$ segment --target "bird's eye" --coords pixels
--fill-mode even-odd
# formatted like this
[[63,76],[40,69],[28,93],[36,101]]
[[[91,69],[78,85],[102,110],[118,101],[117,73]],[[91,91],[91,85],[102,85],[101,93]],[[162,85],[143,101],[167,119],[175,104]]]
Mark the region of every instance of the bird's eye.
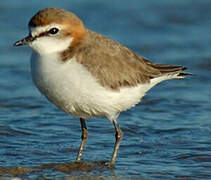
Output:
[[49,31],[50,34],[54,35],[58,33],[59,31],[59,29],[57,28],[51,28]]

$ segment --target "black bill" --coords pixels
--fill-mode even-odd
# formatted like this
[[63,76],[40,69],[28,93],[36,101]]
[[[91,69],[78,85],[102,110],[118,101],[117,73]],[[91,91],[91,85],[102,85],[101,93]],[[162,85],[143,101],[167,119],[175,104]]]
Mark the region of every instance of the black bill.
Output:
[[14,43],[14,46],[19,46],[26,45],[32,42],[35,38],[30,35],[26,37],[25,38]]

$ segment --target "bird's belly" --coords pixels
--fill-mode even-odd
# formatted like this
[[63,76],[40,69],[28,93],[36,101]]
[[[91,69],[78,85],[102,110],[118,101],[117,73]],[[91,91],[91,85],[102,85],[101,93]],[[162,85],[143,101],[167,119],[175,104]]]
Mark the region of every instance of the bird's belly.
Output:
[[113,116],[133,106],[138,103],[148,89],[146,85],[139,85],[135,87],[129,87],[121,88],[120,91],[115,91],[101,86],[93,75],[87,71],[83,65],[79,64],[74,58],[63,64],[54,64],[52,63],[50,64],[42,61],[38,62],[32,60],[32,76],[35,83],[37,87],[47,98],[49,100],[57,106],[64,111],[68,113],[79,117],[86,118],[96,116],[107,116],[105,117]]

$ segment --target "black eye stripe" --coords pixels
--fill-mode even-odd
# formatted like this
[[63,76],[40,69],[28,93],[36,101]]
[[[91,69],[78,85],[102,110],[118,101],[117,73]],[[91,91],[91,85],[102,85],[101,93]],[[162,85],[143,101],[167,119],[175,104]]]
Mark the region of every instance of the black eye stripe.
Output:
[[48,31],[43,32],[37,35],[35,35],[34,39],[45,36],[49,36],[49,34],[52,34],[53,35],[59,32],[59,29],[57,28],[53,28]]
[[48,36],[48,32],[43,32],[37,35],[36,34],[34,38],[38,38],[44,36]]
[[43,32],[38,35],[39,37],[43,36],[47,36],[48,34],[48,32]]

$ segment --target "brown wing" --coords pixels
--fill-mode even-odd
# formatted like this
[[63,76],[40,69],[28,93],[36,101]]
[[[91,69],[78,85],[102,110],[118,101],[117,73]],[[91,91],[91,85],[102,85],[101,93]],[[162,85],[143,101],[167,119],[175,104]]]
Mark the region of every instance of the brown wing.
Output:
[[[154,64],[147,60],[146,60],[132,52],[132,51],[116,42],[97,33],[87,30],[88,36],[79,44],[73,49],[71,54],[77,54],[76,58],[78,62],[82,64],[96,77],[102,86],[111,88],[117,90],[123,86],[134,86],[140,83],[148,83],[151,78],[159,76],[163,74],[177,71],[181,71],[185,68],[180,66],[175,66]],[[65,59],[68,59],[69,54],[67,54]]]

